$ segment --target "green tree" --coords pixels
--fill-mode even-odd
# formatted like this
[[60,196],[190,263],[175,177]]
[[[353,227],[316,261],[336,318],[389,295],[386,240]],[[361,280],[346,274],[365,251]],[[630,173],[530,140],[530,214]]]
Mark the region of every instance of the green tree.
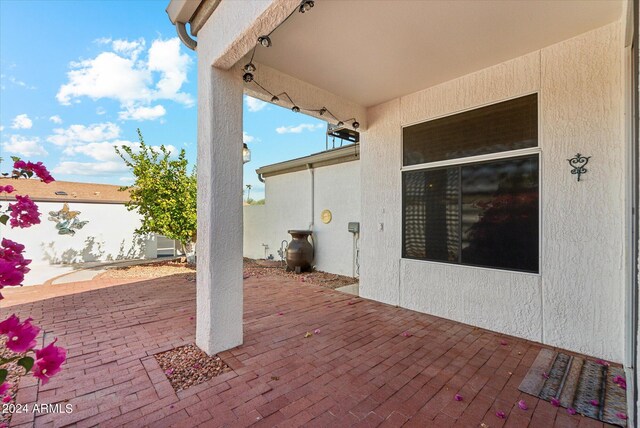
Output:
[[163,145],[156,149],[145,144],[140,130],[137,129],[140,145],[139,149],[128,146],[115,147],[116,152],[131,170],[135,178],[134,184],[120,189],[130,191],[130,201],[126,206],[129,211],[137,210],[142,217],[142,224],[135,232],[140,233],[157,233],[180,242],[186,255],[187,245],[195,241],[197,226],[197,182],[195,169],[189,174],[187,170],[188,162],[183,148],[176,158],[171,159],[171,153]]

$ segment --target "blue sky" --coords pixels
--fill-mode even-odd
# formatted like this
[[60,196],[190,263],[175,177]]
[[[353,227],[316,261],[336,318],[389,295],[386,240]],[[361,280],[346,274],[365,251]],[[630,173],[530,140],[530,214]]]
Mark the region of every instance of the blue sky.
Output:
[[[191,164],[195,164],[196,148],[196,54],[180,44],[165,11],[168,0],[52,1],[0,0],[0,156],[5,159],[14,154],[28,160],[45,162],[57,180],[121,184],[131,183],[131,175],[114,153],[112,146],[137,143],[136,128],[141,128],[146,144],[173,146],[176,150],[184,148]],[[257,199],[263,197],[264,188],[254,172],[257,167],[325,150],[325,122],[276,106],[245,97],[244,110],[245,139],[252,152],[252,161],[245,165],[245,183],[253,186],[251,196]]]

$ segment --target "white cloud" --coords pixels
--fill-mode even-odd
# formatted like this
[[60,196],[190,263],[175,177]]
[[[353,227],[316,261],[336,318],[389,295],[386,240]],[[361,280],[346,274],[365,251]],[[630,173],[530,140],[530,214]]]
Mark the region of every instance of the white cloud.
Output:
[[124,40],[120,39],[112,41],[112,47],[114,51],[128,57],[133,59],[137,59],[140,54],[144,50],[146,42],[142,37],[140,39],[132,41]]
[[[140,147],[139,143],[121,140],[117,140],[115,141],[109,141],[89,143],[84,145],[68,147],[64,149],[63,153],[69,156],[84,155],[96,160],[105,162],[114,161],[121,161],[120,157],[115,150],[116,147],[128,146],[132,148],[134,152],[138,152]],[[165,145],[165,148],[172,154],[177,153],[176,147],[169,145]],[[160,150],[160,146],[150,146],[156,150]]]
[[104,123],[92,124],[87,126],[83,125],[72,125],[66,129],[60,128],[54,129],[54,135],[48,136],[47,141],[59,146],[71,146],[82,145],[86,143],[100,142],[114,139],[119,137],[120,133],[120,129],[116,124],[109,122]]
[[27,114],[20,114],[13,119],[12,123],[11,128],[16,129],[28,129],[32,128],[33,124],[32,120],[29,118]]
[[45,156],[48,154],[44,147],[40,143],[40,139],[36,137],[32,138],[25,137],[18,135],[11,135],[8,141],[2,142],[2,149],[7,152],[27,157],[36,156]]
[[245,96],[245,101],[247,105],[248,111],[252,112],[256,112],[261,110],[269,104],[263,101],[249,96]]
[[152,95],[149,86],[151,82],[151,75],[147,69],[138,67],[133,59],[120,56],[113,52],[103,52],[93,59],[76,62],[71,64],[72,69],[67,75],[69,82],[61,86],[56,96],[59,102],[64,105],[70,105],[72,100],[85,96],[96,100],[102,98],[109,98],[119,100],[122,104],[131,103],[143,99],[147,99]]
[[315,124],[317,125],[309,124],[302,124],[295,126],[282,126],[275,129],[278,134],[297,133],[301,133],[306,130],[311,132],[322,128],[326,126],[322,124]]
[[115,147],[126,146],[130,146],[134,143],[127,141],[118,141],[110,142],[104,141],[106,142],[95,142],[77,146],[71,146],[64,149],[63,153],[69,156],[84,155],[96,160],[103,161],[121,161],[115,150]]
[[60,87],[56,97],[61,104],[68,105],[85,97],[95,100],[105,98],[119,101],[122,109],[121,118],[127,120],[152,120],[162,116],[163,107],[159,105],[151,106],[151,103],[161,100],[171,100],[191,107],[195,102],[191,95],[181,91],[182,86],[187,82],[187,74],[192,62],[191,58],[181,51],[181,45],[178,37],[166,40],[156,39],[148,50],[147,60],[139,59],[146,46],[144,39],[134,41],[122,40],[98,39],[100,43],[111,43],[112,51],[104,51],[92,59],[71,63],[71,71],[67,72],[68,82]]
[[[8,80],[11,84],[17,86],[27,89],[31,90],[35,90],[37,88],[34,86],[30,85],[25,82],[18,79],[11,75],[8,76],[3,74],[1,76],[0,74],[0,79],[4,80]],[[3,89],[5,89],[5,87],[3,84]]]
[[106,176],[116,174],[120,174],[128,170],[125,164],[122,162],[111,161],[107,162],[83,162],[65,161],[59,163],[53,170],[53,174],[66,175],[97,176]]
[[63,121],[59,115],[54,115],[49,118],[49,120],[55,124],[62,124]]
[[153,99],[166,99],[173,100],[188,106],[194,105],[194,101],[191,95],[181,92],[180,89],[187,80],[187,72],[191,62],[191,58],[186,54],[181,53],[181,43],[178,38],[174,38],[166,40],[155,40],[149,50],[148,69],[153,72],[159,72],[161,75],[160,80],[157,82]]
[[4,126],[0,125],[0,132],[4,130]]
[[134,120],[138,121],[149,120],[155,120],[165,115],[167,110],[161,105],[156,105],[152,107],[146,107],[142,106],[138,107],[128,107],[123,111],[119,111],[119,118],[122,120]]
[[97,107],[96,110],[96,114],[98,115],[102,115],[106,114],[106,110],[102,107]]
[[250,143],[254,141],[255,139],[256,138],[252,136],[243,131],[243,143]]

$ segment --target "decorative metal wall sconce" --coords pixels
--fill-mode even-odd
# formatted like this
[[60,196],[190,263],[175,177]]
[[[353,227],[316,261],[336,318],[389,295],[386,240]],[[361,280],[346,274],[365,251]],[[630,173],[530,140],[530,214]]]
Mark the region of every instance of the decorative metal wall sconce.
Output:
[[89,221],[81,221],[76,217],[81,213],[78,211],[71,211],[67,203],[64,203],[63,208],[58,211],[50,211],[48,220],[56,222],[55,228],[58,229],[58,234],[63,235],[75,235],[76,231],[82,229]]
[[572,168],[571,173],[577,175],[577,180],[579,183],[581,175],[586,173],[589,171],[585,168],[591,156],[586,156],[588,157],[583,156],[578,152],[575,157],[570,159],[567,159],[569,163]]

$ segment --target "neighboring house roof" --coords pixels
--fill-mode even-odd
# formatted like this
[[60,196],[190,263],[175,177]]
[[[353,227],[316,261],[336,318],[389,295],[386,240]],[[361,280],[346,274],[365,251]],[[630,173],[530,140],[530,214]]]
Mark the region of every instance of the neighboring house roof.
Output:
[[43,202],[69,202],[73,201],[78,202],[93,203],[122,204],[129,201],[129,191],[118,191],[122,186],[115,185],[61,181],[56,181],[46,184],[36,179],[22,179],[0,178],[0,186],[11,185],[17,190],[13,194],[0,193],[0,200],[14,200],[14,194],[29,195],[32,200]]
[[310,168],[315,168],[333,165],[341,163],[355,161],[360,159],[360,155],[359,142],[338,148],[328,150],[307,156],[278,163],[264,166],[256,170],[257,174],[266,177],[294,172],[304,170]]

